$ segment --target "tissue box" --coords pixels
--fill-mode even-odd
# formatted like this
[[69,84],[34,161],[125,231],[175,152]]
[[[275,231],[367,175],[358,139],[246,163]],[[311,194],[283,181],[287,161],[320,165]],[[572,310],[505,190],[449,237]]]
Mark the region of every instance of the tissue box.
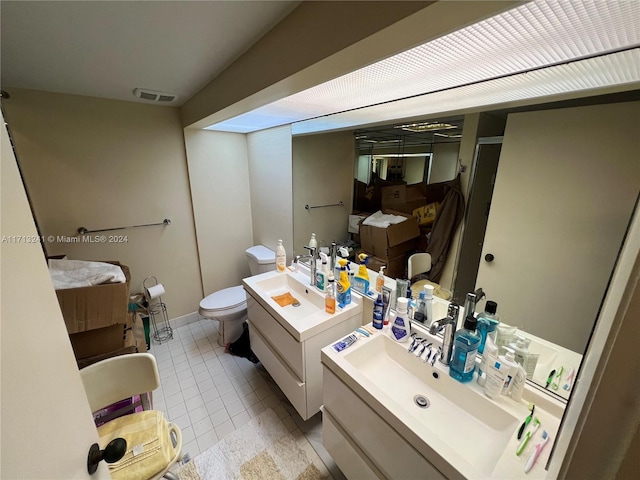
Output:
[[415,239],[421,234],[415,217],[399,212],[387,210],[383,210],[383,213],[387,214],[402,215],[408,219],[400,223],[391,225],[387,228],[383,228],[366,225],[360,225],[360,239],[363,250],[372,255],[384,259],[395,259],[415,248]]

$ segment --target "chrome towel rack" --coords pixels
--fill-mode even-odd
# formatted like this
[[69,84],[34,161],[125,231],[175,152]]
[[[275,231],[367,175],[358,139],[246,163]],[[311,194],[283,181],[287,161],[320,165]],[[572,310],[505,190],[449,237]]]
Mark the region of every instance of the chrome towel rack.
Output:
[[344,206],[343,200],[339,202],[334,204],[320,205],[315,206],[305,205],[305,209],[308,210],[316,208],[321,208],[339,206]]
[[78,234],[82,235],[90,233],[102,232],[111,231],[121,230],[130,228],[134,228],[154,226],[164,225],[166,226],[171,224],[171,219],[164,219],[163,222],[157,223],[136,225],[116,227],[112,228],[101,229],[89,230],[84,227],[81,227],[77,229]]

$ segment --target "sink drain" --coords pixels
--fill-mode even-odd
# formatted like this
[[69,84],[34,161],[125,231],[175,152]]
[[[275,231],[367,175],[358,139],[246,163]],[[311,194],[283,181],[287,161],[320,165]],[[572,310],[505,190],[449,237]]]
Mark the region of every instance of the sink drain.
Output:
[[430,405],[428,398],[422,395],[416,395],[413,400],[416,405],[421,408],[428,408]]

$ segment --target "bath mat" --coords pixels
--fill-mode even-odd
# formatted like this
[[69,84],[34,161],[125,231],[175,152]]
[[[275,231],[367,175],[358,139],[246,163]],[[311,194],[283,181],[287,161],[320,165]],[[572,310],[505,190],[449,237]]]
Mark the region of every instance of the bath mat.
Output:
[[181,480],[321,480],[325,478],[303,450],[299,447],[294,438],[272,409],[267,409],[242,427],[224,438],[212,447],[198,455],[191,461],[175,472]]
[[297,299],[289,292],[287,292],[287,293],[275,296],[270,297],[275,301],[282,307],[284,307],[288,305],[293,304],[299,303]]

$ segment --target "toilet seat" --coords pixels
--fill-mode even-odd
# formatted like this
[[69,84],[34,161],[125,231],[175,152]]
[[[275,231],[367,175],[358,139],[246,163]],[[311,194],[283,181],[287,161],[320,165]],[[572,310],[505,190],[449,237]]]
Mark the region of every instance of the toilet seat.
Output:
[[209,295],[200,302],[199,308],[199,312],[202,316],[209,317],[215,317],[218,315],[230,315],[244,311],[247,307],[246,302],[246,294],[242,285],[220,290]]

